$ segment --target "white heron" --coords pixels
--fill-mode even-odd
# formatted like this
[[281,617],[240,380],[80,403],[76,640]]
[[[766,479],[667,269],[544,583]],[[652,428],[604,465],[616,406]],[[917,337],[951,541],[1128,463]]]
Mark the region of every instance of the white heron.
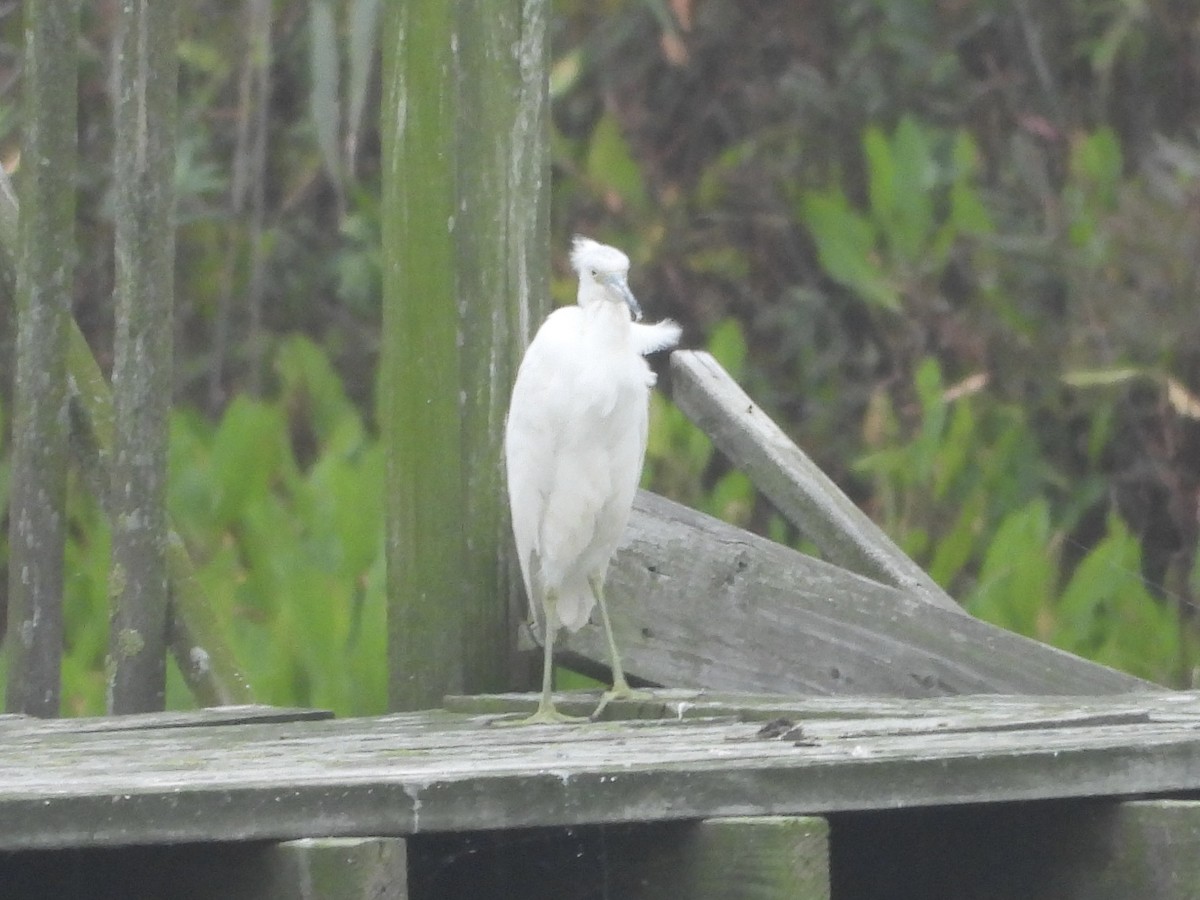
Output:
[[647,441],[649,392],[656,379],[643,356],[676,345],[681,328],[670,320],[643,326],[640,308],[626,281],[630,262],[622,251],[586,238],[575,237],[570,260],[579,278],[577,305],[557,309],[543,323],[523,357],[515,382],[506,424],[505,447],[512,524],[523,578],[535,620],[541,611],[544,650],[543,689],[538,709],[526,722],[559,722],[571,720],[554,707],[551,686],[553,641],[560,626],[576,631],[587,622],[594,605],[598,604],[611,655],[613,684],[598,710],[612,698],[632,694],[622,668],[604,598],[604,583],[608,565],[626,526],[641,473]]

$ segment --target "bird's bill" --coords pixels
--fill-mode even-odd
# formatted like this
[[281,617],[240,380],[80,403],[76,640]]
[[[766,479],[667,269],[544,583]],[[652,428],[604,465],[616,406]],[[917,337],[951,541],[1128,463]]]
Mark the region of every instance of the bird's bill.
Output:
[[635,321],[642,320],[642,311],[637,300],[628,286],[626,279],[618,275],[614,274],[602,277],[603,282],[615,292],[628,306]]

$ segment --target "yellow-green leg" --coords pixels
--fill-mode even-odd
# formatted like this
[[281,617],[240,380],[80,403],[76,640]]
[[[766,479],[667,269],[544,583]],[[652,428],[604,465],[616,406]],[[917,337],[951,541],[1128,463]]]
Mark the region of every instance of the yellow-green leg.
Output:
[[603,578],[594,576],[589,578],[591,589],[599,607],[609,649],[612,673],[612,687],[602,695],[600,702],[591,715],[592,720],[598,718],[609,703],[615,699],[650,699],[652,695],[647,692],[634,690],[630,687],[624,674],[604,597]]
[[545,605],[546,619],[543,642],[543,668],[542,693],[537,710],[530,716],[520,720],[499,722],[504,725],[547,724],[580,722],[589,721],[586,717],[571,716],[558,711],[553,700],[552,682],[553,664],[553,644],[557,628],[555,624],[558,620],[554,610],[556,599],[553,594],[548,592]]

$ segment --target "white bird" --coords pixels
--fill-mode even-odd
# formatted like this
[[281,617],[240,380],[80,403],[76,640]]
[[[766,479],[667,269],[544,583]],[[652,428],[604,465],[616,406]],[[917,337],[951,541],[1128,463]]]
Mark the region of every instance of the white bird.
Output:
[[631,693],[620,662],[603,594],[606,572],[627,523],[642,469],[647,440],[649,392],[656,379],[643,355],[675,346],[680,336],[680,327],[670,320],[648,325],[636,323],[642,312],[626,281],[630,262],[623,252],[583,237],[575,237],[570,261],[579,278],[577,305],[557,309],[543,323],[526,352],[517,373],[506,424],[505,449],[512,524],[523,578],[535,619],[542,610],[544,660],[542,698],[530,722],[559,722],[571,719],[554,708],[551,686],[553,643],[558,628],[580,629],[598,603],[611,654],[613,685],[600,702]]

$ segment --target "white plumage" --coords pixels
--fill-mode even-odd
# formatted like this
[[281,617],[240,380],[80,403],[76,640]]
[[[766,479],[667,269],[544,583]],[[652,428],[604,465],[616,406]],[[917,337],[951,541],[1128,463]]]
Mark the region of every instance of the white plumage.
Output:
[[598,601],[613,657],[614,694],[628,693],[604,605],[603,584],[608,565],[627,523],[643,464],[648,428],[648,397],[655,378],[643,355],[676,345],[680,327],[670,320],[645,326],[632,320],[641,311],[627,284],[629,260],[620,250],[577,236],[570,258],[579,278],[578,305],[558,309],[546,319],[527,350],[517,373],[507,420],[505,441],[508,487],[514,534],[525,585],[534,613],[543,612],[545,654],[542,702],[534,720],[557,721],[565,718],[554,709],[549,691],[553,636],[560,626],[575,630],[585,624]]

